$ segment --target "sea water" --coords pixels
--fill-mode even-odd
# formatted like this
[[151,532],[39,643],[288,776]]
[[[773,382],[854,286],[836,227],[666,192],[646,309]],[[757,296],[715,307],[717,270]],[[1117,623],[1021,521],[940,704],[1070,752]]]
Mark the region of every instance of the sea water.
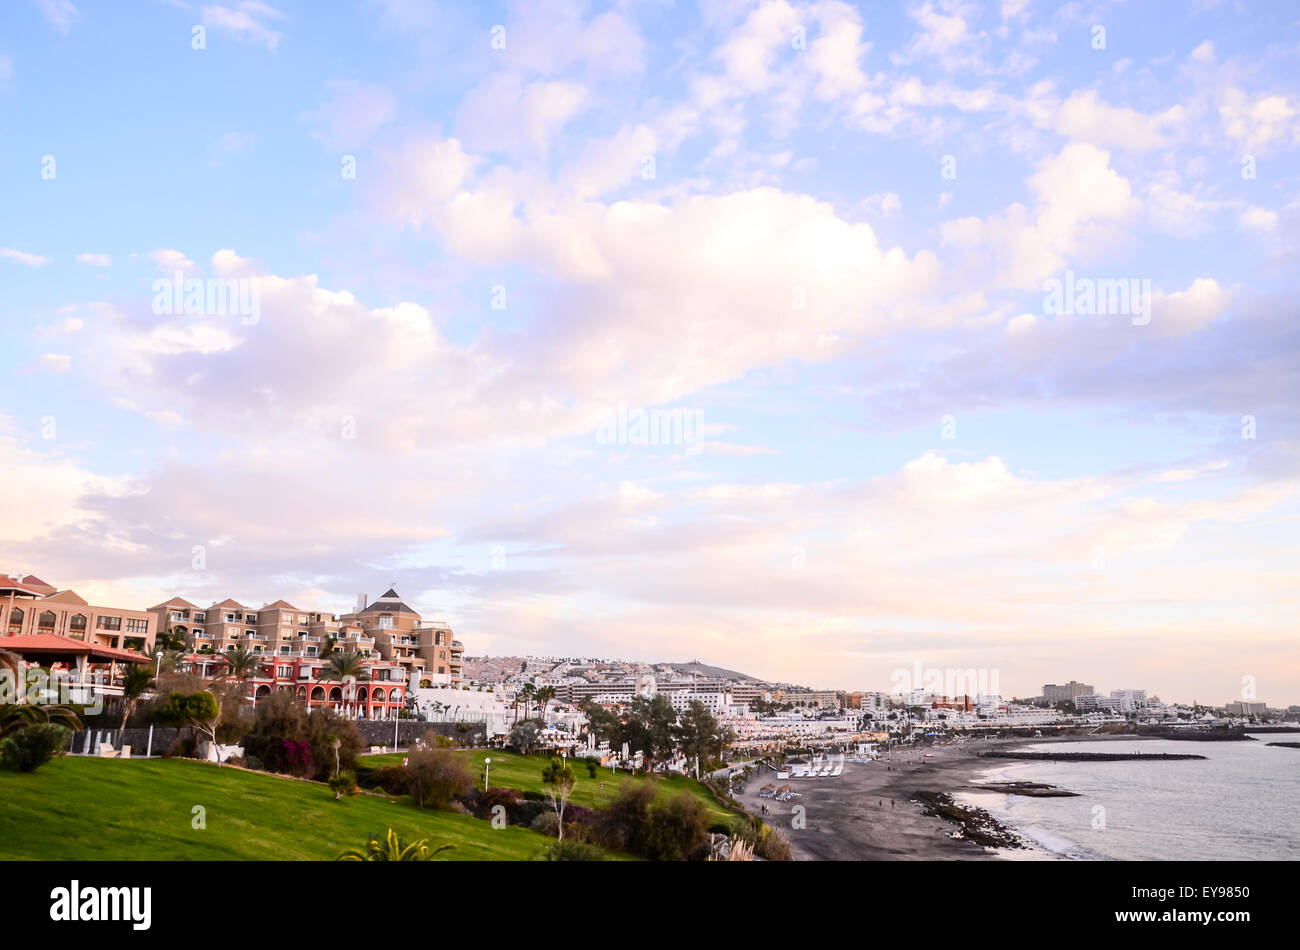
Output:
[[1215,860],[1300,859],[1300,749],[1268,746],[1269,742],[1298,741],[1297,734],[1258,734],[1255,741],[1204,742],[1161,740],[1115,740],[1028,745],[1023,751],[1044,752],[1168,753],[1204,755],[1205,760],[1109,762],[1027,761],[1004,760],[977,776],[976,783],[1023,781],[1050,784],[1079,795],[1067,798],[1036,798],[992,792],[963,792],[954,797],[982,808],[1040,848],[1062,857],[1086,860]]

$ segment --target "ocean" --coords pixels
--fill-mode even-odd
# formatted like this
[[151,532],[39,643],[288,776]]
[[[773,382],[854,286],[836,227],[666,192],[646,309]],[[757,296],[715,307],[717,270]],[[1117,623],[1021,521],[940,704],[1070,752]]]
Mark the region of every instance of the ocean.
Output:
[[1144,740],[1033,744],[1024,751],[1163,752],[1204,755],[1206,760],[1110,762],[1005,762],[978,775],[976,783],[1026,781],[1050,784],[1080,795],[1072,798],[1034,798],[991,792],[963,792],[954,797],[982,808],[1044,850],[1061,857],[1079,860],[1300,860],[1300,749],[1269,747],[1267,742],[1300,741],[1300,733],[1256,735],[1257,741],[1211,742]]

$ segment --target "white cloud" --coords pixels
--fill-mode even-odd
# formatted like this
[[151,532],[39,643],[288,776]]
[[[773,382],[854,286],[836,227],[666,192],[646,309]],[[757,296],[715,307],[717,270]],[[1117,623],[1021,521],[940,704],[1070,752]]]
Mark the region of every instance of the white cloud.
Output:
[[547,154],[551,138],[586,107],[589,97],[586,88],[580,83],[564,80],[540,80],[523,85],[517,75],[498,72],[467,94],[457,112],[456,127],[460,138],[470,147],[479,151],[530,152],[543,156]]
[[395,96],[384,86],[353,81],[333,80],[326,85],[333,98],[315,109],[301,113],[300,119],[310,127],[312,136],[330,148],[358,148],[368,143],[380,129],[392,122],[398,108]]
[[195,270],[195,264],[191,261],[181,252],[174,249],[156,249],[148,255],[161,272],[170,276],[178,271],[189,272]]
[[76,254],[76,260],[80,263],[90,266],[103,268],[111,266],[112,262],[111,255],[102,253],[88,253]]
[[269,21],[283,20],[283,14],[269,5],[253,0],[246,0],[231,7],[216,5],[202,7],[202,18],[204,26],[232,34],[239,40],[263,45],[273,53],[277,48],[282,35],[270,28]]
[[40,367],[48,371],[61,373],[69,370],[71,366],[71,357],[65,354],[47,353],[41,356],[39,360]]
[[0,258],[10,259],[31,268],[38,268],[50,263],[50,259],[40,255],[28,253],[9,248],[0,248]]
[[1230,137],[1248,154],[1262,154],[1276,146],[1286,146],[1300,141],[1300,110],[1283,95],[1259,95],[1252,101],[1248,95],[1239,89],[1231,88],[1222,97],[1219,107],[1219,114],[1223,131]]
[[1269,233],[1276,230],[1279,222],[1279,216],[1277,212],[1257,206],[1251,206],[1241,213],[1238,218],[1239,226],[1244,230]]
[[1065,136],[1102,146],[1141,151],[1166,147],[1174,141],[1186,120],[1186,111],[1182,106],[1176,105],[1159,114],[1150,115],[1128,108],[1111,106],[1100,99],[1095,91],[1075,92],[1062,104],[1056,117],[1056,129]]
[[61,34],[67,34],[73,24],[79,21],[80,17],[79,11],[70,0],[36,0],[37,5],[48,22]]

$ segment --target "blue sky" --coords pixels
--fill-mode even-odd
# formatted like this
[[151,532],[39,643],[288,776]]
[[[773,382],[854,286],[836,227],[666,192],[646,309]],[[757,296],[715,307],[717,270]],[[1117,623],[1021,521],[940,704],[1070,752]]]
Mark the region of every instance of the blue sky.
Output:
[[[0,402],[3,570],[28,570],[99,601],[153,604],[176,592],[203,604],[227,596],[341,611],[396,579],[406,599],[455,624],[470,651],[693,659],[824,687],[884,688],[898,667],[996,668],[1008,694],[1071,678],[1220,702],[1239,697],[1245,677],[1268,702],[1300,702],[1297,620],[1296,234],[1300,213],[1300,15],[1279,3],[789,2],[447,4],[410,0],[309,3],[14,0],[0,22],[0,260],[9,383]],[[1150,312],[1049,313],[1045,281],[1149,281]],[[698,412],[701,432],[663,444],[601,444],[598,422],[618,409]],[[258,297],[257,320],[211,305],[180,315],[155,312],[155,280],[231,281]]]

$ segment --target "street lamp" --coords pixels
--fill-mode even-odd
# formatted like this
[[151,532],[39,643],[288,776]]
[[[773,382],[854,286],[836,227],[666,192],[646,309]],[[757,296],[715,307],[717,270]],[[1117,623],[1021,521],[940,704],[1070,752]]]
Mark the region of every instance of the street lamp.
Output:
[[490,787],[489,783],[490,765],[491,760],[490,757],[485,757],[485,792]]

